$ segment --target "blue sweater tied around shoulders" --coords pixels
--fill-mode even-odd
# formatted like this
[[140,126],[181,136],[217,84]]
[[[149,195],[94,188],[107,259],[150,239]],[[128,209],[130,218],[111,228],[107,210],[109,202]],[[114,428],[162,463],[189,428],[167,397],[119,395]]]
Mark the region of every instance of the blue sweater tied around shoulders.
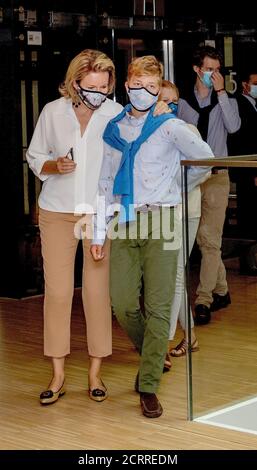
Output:
[[121,205],[125,208],[120,210],[119,223],[127,222],[135,220],[134,201],[134,187],[133,174],[135,157],[141,145],[167,120],[176,117],[173,113],[169,113],[158,116],[153,116],[155,105],[152,106],[149,112],[141,132],[137,139],[131,142],[128,142],[120,136],[120,132],[117,123],[123,119],[127,112],[130,112],[132,108],[131,104],[127,104],[124,108],[121,113],[111,120],[106,127],[103,136],[103,140],[112,147],[122,152],[122,156],[119,169],[114,180],[113,195],[121,195]]

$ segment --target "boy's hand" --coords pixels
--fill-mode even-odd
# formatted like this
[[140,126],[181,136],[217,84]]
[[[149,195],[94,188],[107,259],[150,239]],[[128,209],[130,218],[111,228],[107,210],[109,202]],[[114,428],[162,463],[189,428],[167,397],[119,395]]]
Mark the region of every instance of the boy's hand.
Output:
[[154,110],[153,115],[154,116],[158,116],[164,114],[170,113],[171,111],[168,105],[168,104],[163,101],[158,101]]
[[103,259],[105,255],[103,250],[103,246],[101,245],[91,245],[90,251],[91,251],[92,256],[95,261],[99,261]]

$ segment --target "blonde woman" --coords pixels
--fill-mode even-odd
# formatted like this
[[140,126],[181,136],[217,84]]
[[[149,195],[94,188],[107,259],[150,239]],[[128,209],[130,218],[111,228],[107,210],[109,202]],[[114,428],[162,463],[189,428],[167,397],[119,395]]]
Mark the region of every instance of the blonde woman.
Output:
[[84,225],[83,254],[83,267],[82,296],[87,328],[87,340],[89,359],[88,381],[90,398],[96,401],[102,401],[107,398],[107,391],[101,379],[100,370],[102,359],[112,353],[111,312],[109,297],[109,243],[104,244],[105,258],[100,264],[94,262],[90,253],[90,235],[92,215],[95,211],[99,175],[102,163],[103,147],[102,135],[108,121],[122,110],[122,106],[107,98],[113,90],[115,79],[114,63],[101,51],[86,49],[76,56],[69,64],[64,82],[59,89],[62,97],[47,104],[40,115],[27,154],[27,160],[32,171],[43,183],[39,199],[39,221],[44,267],[45,287],[44,310],[44,355],[51,357],[53,372],[48,388],[40,396],[40,402],[44,405],[56,402],[64,393],[65,369],[65,358],[70,352],[70,326],[72,302],[74,287],[74,265],[80,230],[76,230],[77,226]]

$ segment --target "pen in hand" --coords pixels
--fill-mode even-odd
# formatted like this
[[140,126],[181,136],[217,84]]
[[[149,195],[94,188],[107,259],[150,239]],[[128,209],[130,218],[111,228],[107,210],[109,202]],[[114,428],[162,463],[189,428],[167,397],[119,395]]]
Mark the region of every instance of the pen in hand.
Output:
[[70,173],[74,171],[76,167],[76,163],[74,161],[74,156],[73,147],[71,147],[65,156],[66,157],[61,157],[57,158],[57,171],[59,174],[63,174]]
[[74,161],[74,158],[73,147],[71,147],[66,155],[67,158],[69,158]]

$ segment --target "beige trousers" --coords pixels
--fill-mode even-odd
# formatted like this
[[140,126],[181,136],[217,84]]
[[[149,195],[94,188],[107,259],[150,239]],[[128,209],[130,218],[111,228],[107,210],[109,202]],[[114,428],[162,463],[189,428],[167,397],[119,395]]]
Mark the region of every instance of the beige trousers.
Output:
[[[44,311],[44,352],[46,356],[55,357],[63,357],[70,353],[70,334],[71,312],[74,287],[74,269],[76,252],[79,240],[74,236],[74,227],[82,218],[69,213],[58,213],[39,209],[39,222],[44,268],[45,288]],[[85,237],[83,241],[83,265],[82,296],[87,328],[87,342],[89,355],[95,357],[104,357],[111,354],[112,340],[112,322],[109,292],[109,257],[110,245],[108,240],[104,247],[105,257],[101,262],[94,262],[90,252],[90,244],[91,240]],[[87,234],[91,234],[91,215],[85,215],[84,219],[83,234],[87,229]]]
[[229,182],[228,172],[224,169],[223,171],[213,175],[205,182],[201,186],[202,199],[201,204],[201,216],[199,228],[197,234],[197,241],[202,255],[200,273],[200,282],[197,289],[196,305],[203,304],[209,307],[213,300],[213,292],[224,296],[228,290],[226,278],[226,270],[221,258],[221,249],[223,229],[230,187]]

